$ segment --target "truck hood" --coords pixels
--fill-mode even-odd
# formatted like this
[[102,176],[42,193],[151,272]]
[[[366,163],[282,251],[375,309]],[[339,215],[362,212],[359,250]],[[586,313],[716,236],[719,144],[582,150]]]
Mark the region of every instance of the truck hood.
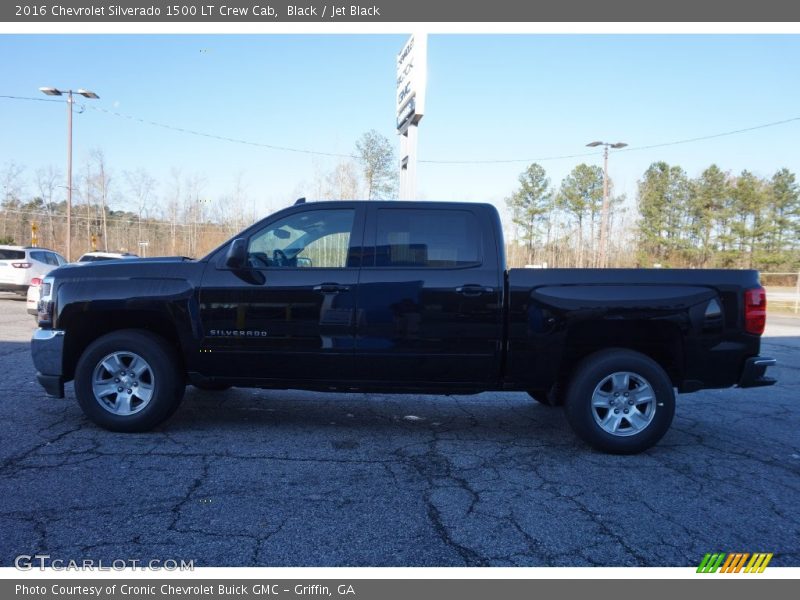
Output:
[[49,275],[57,281],[83,281],[116,279],[183,278],[190,277],[197,272],[198,268],[202,269],[205,263],[184,257],[156,257],[152,258],[120,259],[79,263],[69,263],[52,271]]

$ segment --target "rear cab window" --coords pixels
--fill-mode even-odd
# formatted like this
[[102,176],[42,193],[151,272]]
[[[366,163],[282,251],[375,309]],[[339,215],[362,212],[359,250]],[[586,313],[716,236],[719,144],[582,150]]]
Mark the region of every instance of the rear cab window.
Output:
[[482,261],[481,232],[477,218],[471,211],[458,209],[419,209],[399,208],[379,208],[376,212],[376,224],[374,257],[363,265],[385,268],[462,268],[480,266]]

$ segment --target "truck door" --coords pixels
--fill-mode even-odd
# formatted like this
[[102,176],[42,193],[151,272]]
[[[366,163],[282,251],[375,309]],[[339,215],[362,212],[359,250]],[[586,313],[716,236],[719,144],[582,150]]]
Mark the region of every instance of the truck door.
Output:
[[479,208],[433,209],[413,202],[370,205],[366,229],[365,251],[360,278],[355,349],[358,379],[408,384],[447,383],[484,384],[497,380],[500,370],[502,327],[502,274],[499,270],[490,220],[480,218]]
[[230,269],[222,260],[206,269],[200,293],[200,308],[203,338],[200,354],[201,371],[204,375],[255,380],[335,380],[352,376],[356,304],[363,211],[352,207],[307,208],[302,205],[282,213],[247,238],[248,262],[246,269]]

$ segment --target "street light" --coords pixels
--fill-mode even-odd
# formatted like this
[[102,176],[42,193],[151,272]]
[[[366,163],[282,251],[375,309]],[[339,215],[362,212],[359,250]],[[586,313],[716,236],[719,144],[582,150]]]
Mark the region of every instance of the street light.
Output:
[[608,227],[609,200],[608,169],[608,148],[619,149],[627,146],[629,144],[623,142],[611,143],[600,141],[595,141],[587,144],[587,147],[593,147],[604,146],[603,190],[603,199],[601,217],[600,254],[600,267],[606,267]]
[[81,88],[77,90],[61,90],[51,87],[40,87],[39,90],[46,95],[51,96],[58,96],[67,95],[67,127],[68,131],[67,148],[67,205],[66,258],[68,262],[71,262],[71,218],[72,196],[72,134],[73,94],[78,94],[89,99],[99,99],[99,96],[94,92]]

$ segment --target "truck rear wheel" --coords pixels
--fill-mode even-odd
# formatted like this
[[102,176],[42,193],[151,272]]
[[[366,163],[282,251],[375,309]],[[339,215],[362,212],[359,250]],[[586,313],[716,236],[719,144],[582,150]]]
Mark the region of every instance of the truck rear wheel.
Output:
[[659,441],[670,427],[675,412],[675,395],[671,380],[661,366],[650,358],[640,353],[624,349],[609,349],[592,354],[579,363],[568,386],[565,399],[565,411],[568,422],[579,437],[597,449],[614,454],[635,454],[650,448]]
[[130,329],[117,331],[104,335],[90,344],[79,359],[75,372],[75,391],[79,404],[88,418],[101,427],[114,431],[127,432],[140,432],[149,430],[168,418],[176,410],[182,399],[185,387],[184,380],[178,369],[179,362],[174,351],[164,339],[147,331]]

